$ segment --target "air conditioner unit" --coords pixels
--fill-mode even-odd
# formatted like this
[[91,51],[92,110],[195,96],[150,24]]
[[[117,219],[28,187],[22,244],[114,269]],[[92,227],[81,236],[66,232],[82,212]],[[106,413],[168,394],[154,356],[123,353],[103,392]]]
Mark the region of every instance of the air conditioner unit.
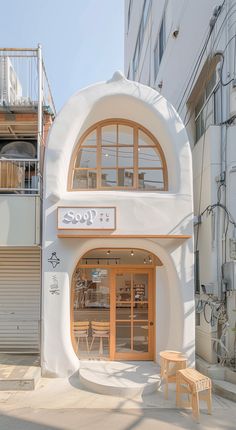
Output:
[[22,96],[22,87],[9,57],[1,57],[0,60],[0,106],[5,104],[10,105],[14,105],[18,103]]

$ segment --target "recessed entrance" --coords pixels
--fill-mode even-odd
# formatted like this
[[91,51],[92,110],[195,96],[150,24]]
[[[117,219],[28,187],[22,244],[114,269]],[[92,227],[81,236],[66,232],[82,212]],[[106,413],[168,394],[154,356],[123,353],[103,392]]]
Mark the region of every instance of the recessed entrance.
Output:
[[154,332],[155,328],[154,319],[154,273],[155,267],[162,264],[158,258],[146,251],[135,249],[100,249],[87,252],[79,262],[73,276],[72,294],[71,325],[72,342],[76,353],[80,359],[90,359],[131,360],[152,360],[154,356]]

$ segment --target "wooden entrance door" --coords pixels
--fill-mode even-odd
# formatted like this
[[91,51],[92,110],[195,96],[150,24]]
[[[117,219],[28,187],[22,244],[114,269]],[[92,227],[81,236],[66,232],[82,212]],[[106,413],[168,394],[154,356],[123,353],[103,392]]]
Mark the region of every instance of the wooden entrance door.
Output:
[[112,269],[112,272],[111,307],[110,317],[111,319],[111,329],[110,358],[117,360],[153,360],[154,319],[153,308],[153,271],[149,269],[122,268]]

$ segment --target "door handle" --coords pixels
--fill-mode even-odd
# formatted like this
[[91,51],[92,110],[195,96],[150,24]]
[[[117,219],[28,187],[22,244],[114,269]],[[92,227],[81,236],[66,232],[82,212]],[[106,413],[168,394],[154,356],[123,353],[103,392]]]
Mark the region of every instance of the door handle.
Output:
[[155,325],[154,324],[151,320],[150,325],[151,326]]

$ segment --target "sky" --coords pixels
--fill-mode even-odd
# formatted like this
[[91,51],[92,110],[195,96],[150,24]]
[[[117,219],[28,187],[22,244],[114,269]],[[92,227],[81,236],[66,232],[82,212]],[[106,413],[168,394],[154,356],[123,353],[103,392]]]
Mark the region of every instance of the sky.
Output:
[[4,0],[0,0],[1,6],[1,17],[7,17],[1,20],[0,33],[1,47],[21,47],[34,48],[41,42],[44,61],[55,104],[58,112],[71,95],[80,89],[96,82],[110,79],[116,70],[123,70],[124,24],[124,0]]

